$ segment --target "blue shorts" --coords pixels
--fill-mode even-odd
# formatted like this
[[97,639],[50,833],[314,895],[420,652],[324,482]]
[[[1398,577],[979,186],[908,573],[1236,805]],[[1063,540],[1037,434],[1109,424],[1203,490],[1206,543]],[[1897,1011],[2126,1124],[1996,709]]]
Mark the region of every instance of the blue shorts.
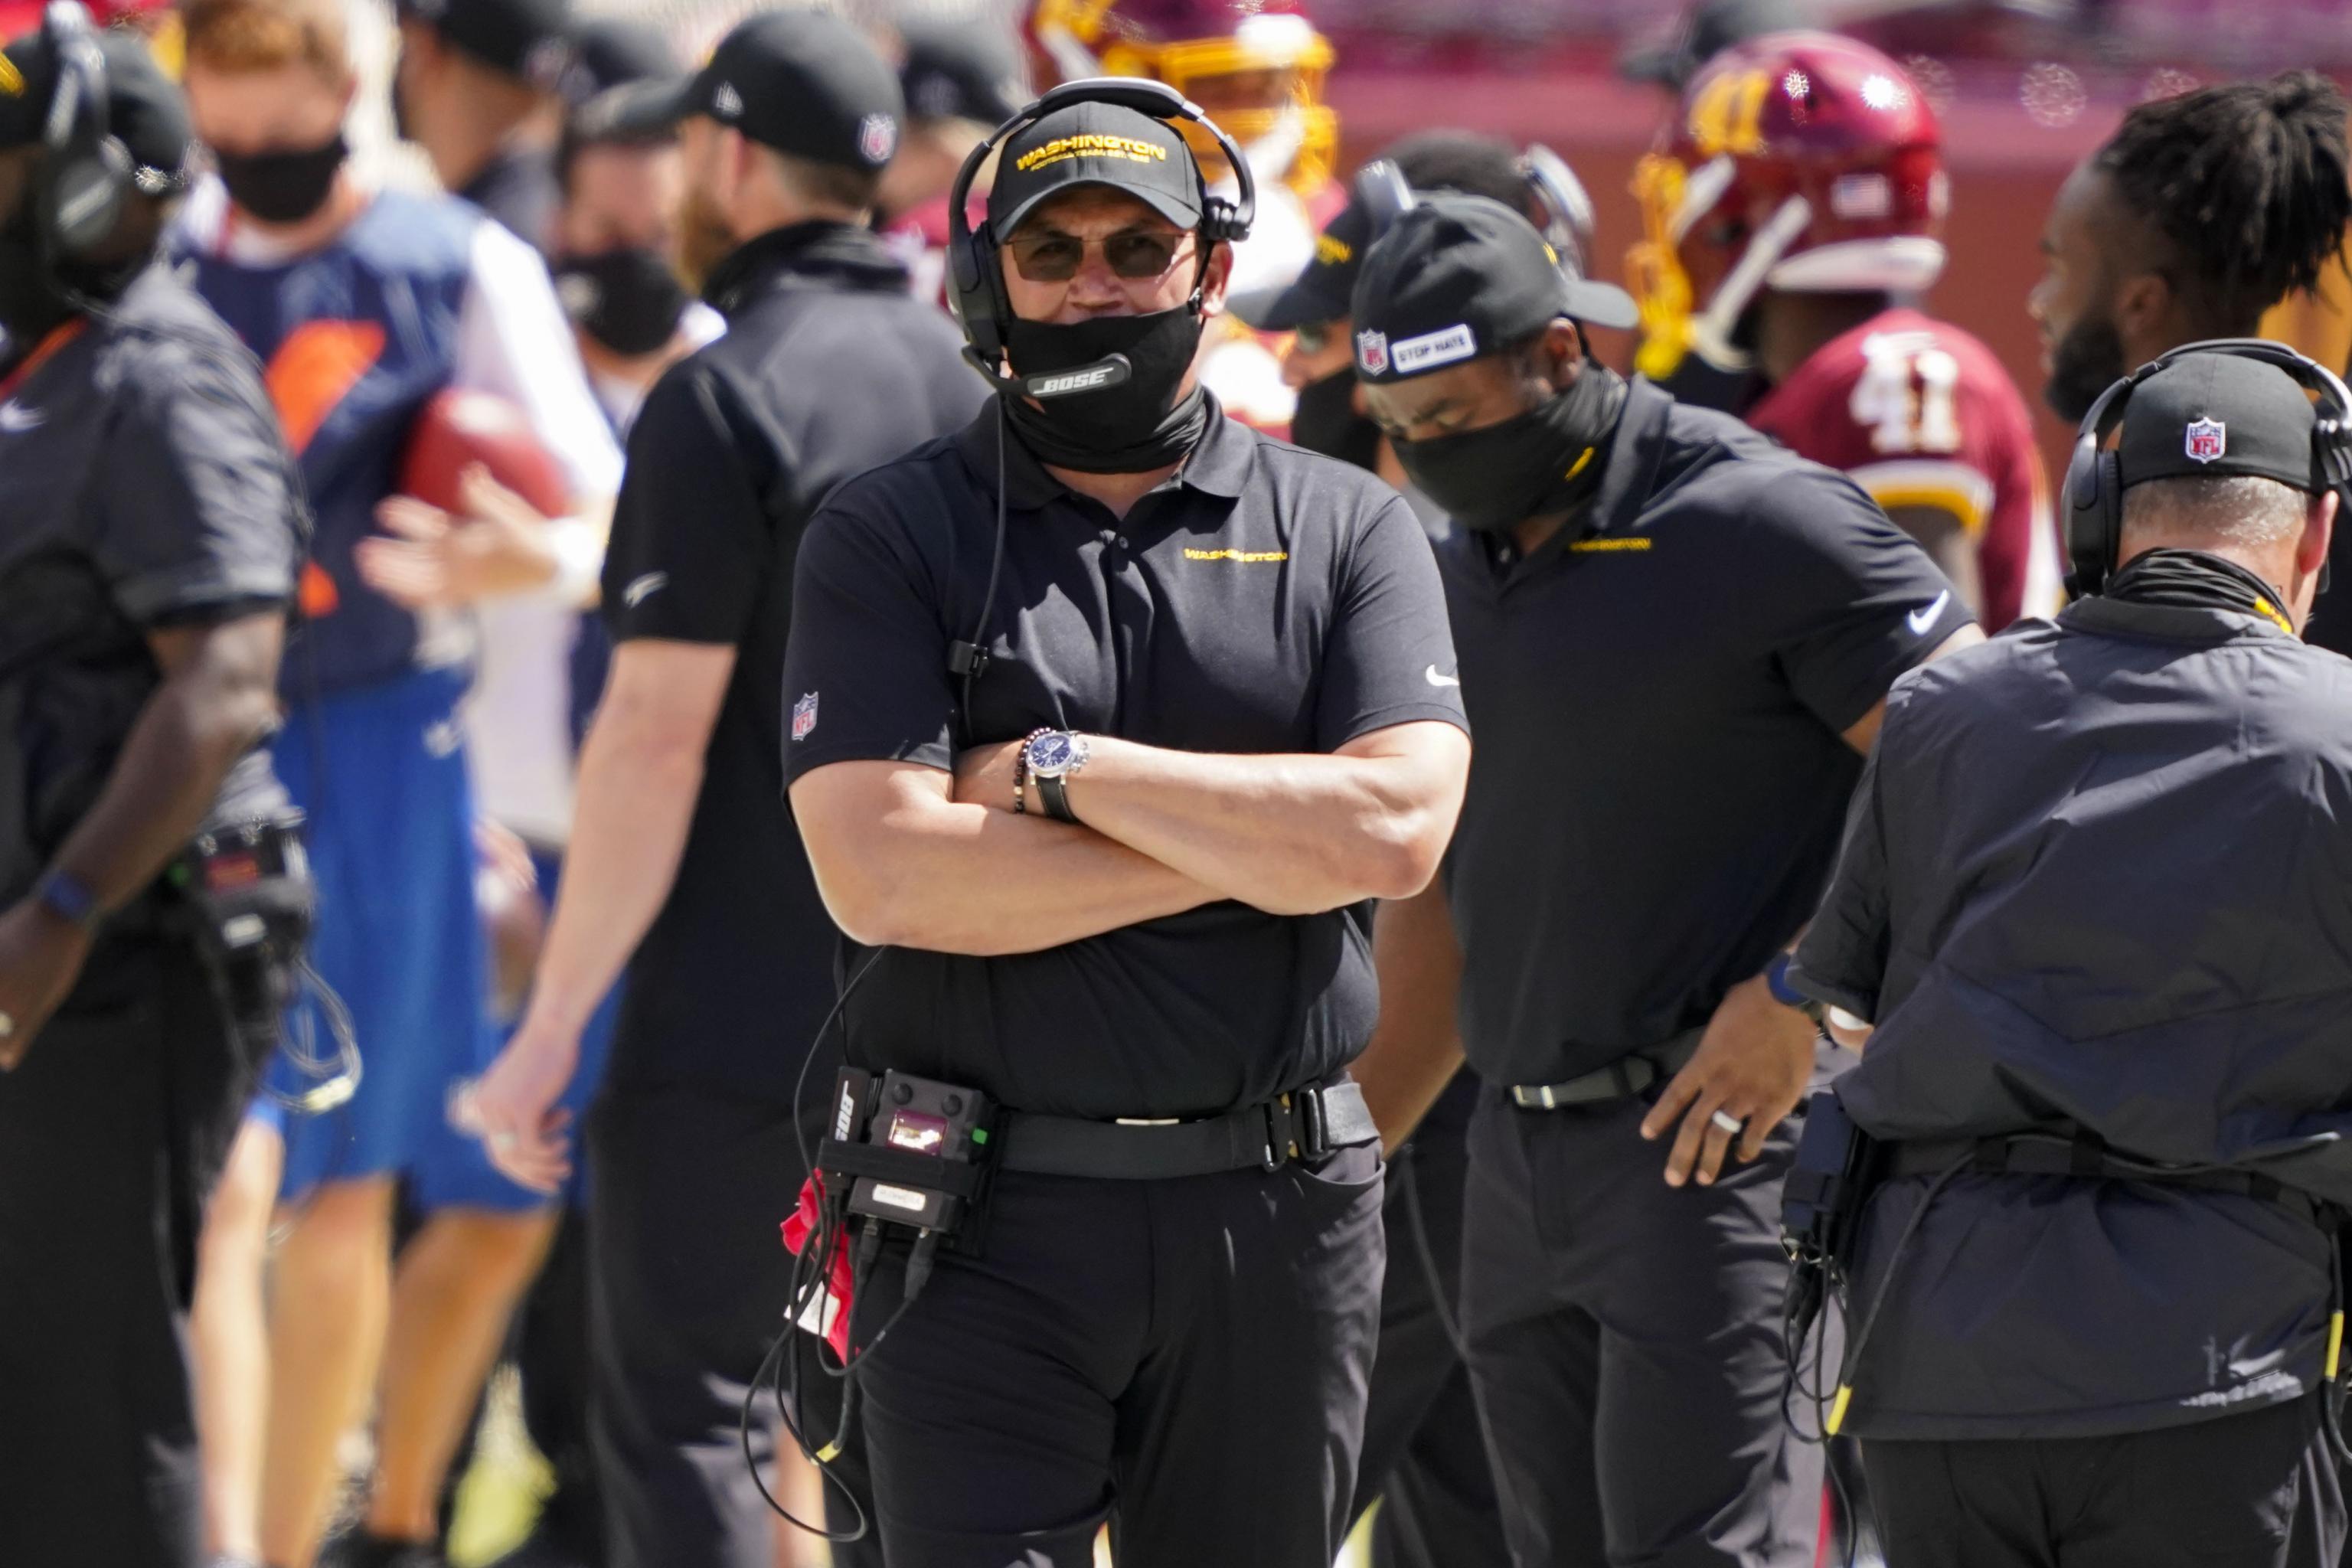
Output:
[[[572,1114],[568,1130],[574,1169],[558,1201],[516,1184],[488,1163],[479,1141],[457,1132],[444,1122],[427,1163],[434,1182],[429,1191],[419,1191],[415,1198],[419,1207],[461,1206],[521,1213],[557,1201],[569,1204],[579,1201],[584,1172],[583,1121],[586,1109],[601,1085],[617,1018],[620,988],[617,984],[592,1015],[582,1032],[579,1058],[570,1083],[557,1105]],[[561,875],[558,858],[532,849],[541,897],[552,908]],[[503,1044],[513,1034],[512,1026],[492,1025]]]
[[[487,1018],[488,952],[475,897],[474,811],[457,707],[467,683],[459,671],[427,671],[327,697],[290,714],[272,750],[279,778],[310,816],[307,839],[319,894],[310,960],[350,1011],[363,1064],[360,1086],[348,1103],[316,1116],[284,1113],[265,1096],[257,1113],[276,1121],[287,1143],[282,1194],[292,1196],[322,1183],[393,1174],[404,1179],[424,1208],[460,1201],[443,1194],[490,1173],[479,1145],[446,1129],[446,1102],[452,1088],[486,1068],[497,1043]],[[268,1079],[280,1091],[299,1089],[281,1058]]]

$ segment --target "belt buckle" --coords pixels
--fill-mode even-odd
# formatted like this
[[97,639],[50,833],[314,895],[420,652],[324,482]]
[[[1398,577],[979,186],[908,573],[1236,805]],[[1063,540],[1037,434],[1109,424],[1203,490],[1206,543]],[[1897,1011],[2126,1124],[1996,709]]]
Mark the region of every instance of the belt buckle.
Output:
[[1260,1109],[1265,1124],[1262,1168],[1267,1173],[1276,1173],[1287,1162],[1296,1144],[1298,1122],[1292,1105],[1291,1095],[1285,1093],[1267,1102]]
[[1297,1091],[1293,1119],[1294,1144],[1297,1158],[1308,1163],[1320,1162],[1333,1152],[1329,1137],[1328,1118],[1321,1089],[1310,1088]]

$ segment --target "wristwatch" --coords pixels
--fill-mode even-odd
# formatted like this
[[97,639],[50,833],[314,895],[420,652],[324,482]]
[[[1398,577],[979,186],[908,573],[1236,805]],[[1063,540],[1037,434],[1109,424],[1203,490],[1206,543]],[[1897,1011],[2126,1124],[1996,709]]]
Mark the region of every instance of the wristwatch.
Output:
[[1058,821],[1075,824],[1079,820],[1067,803],[1066,781],[1083,768],[1090,754],[1087,737],[1066,731],[1045,728],[1032,732],[1024,748],[1021,759],[1045,814]]
[[1818,1026],[1823,1021],[1826,1009],[1823,1004],[1792,986],[1788,980],[1788,973],[1792,964],[1791,955],[1786,952],[1777,953],[1764,973],[1769,993],[1777,1003],[1805,1014]]

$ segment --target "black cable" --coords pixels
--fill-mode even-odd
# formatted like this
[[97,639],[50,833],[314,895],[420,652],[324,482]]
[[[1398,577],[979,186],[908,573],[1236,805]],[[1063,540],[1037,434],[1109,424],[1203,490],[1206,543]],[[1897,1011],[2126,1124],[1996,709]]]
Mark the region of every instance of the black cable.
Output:
[[805,1090],[811,1066],[821,1050],[827,1033],[842,1016],[846,1002],[888,949],[879,947],[870,950],[866,961],[845,980],[832,1006],[812,1039],[796,1079],[793,1100],[793,1121],[797,1153],[803,1169],[813,1173],[814,1169],[806,1137],[803,1111]]

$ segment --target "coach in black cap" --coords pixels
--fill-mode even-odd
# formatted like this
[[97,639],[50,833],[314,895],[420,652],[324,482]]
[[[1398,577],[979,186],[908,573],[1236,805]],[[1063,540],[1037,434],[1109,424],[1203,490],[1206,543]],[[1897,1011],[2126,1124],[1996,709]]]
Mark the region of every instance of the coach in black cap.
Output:
[[474,203],[532,247],[544,249],[560,194],[553,165],[559,100],[578,82],[568,0],[395,0],[402,45],[394,79],[394,114],[401,136],[420,144],[445,188]]
[[2341,1221],[2351,1198],[2352,1010],[2352,663],[2301,642],[2340,510],[2342,386],[2305,393],[2335,378],[2275,344],[2271,363],[2195,344],[2146,370],[2121,406],[2120,439],[2078,517],[2077,582],[2098,594],[1898,684],[1855,801],[1835,879],[1797,955],[1796,985],[1874,1026],[1839,1100],[1879,1147],[1884,1183],[1864,1214],[1849,1286],[1843,1429],[1857,1436],[1895,1568],[2017,1568],[2051,1563],[2336,1564],[2345,1526],[2340,1478]]
[[925,1289],[888,1247],[855,1324],[862,1346],[902,1300],[905,1313],[859,1369],[884,1545],[893,1568],[1085,1568],[1106,1518],[1129,1568],[1328,1568],[1344,1533],[1378,1312],[1381,1183],[1376,1131],[1346,1072],[1374,1016],[1366,901],[1415,891],[1432,876],[1452,825],[1467,754],[1435,566],[1412,513],[1366,474],[1261,436],[1223,415],[1194,371],[1203,324],[1222,308],[1240,216],[1215,203],[1177,124],[1124,104],[1065,100],[1008,136],[962,304],[975,355],[999,380],[994,403],[970,426],[843,487],[813,523],[800,557],[789,663],[791,800],[827,902],[850,939],[845,1023],[850,1060],[962,1086],[1006,1109],[975,1249],[941,1250]]
[[1689,410],[1587,358],[1579,321],[1594,305],[1523,217],[1483,197],[1438,195],[1409,211],[1370,253],[1353,295],[1354,353],[1368,401],[1412,479],[1457,525],[1438,548],[1478,752],[1444,887],[1384,909],[1377,926],[1384,1022],[1360,1070],[1387,1133],[1402,1137],[1466,1055],[1485,1087],[1471,1134],[1462,1320],[1515,1560],[1524,1563],[1659,1563],[1803,1568],[1813,1563],[1821,1464],[1782,1429],[1779,1192],[1792,1144],[1786,1119],[1818,1070],[1814,1025],[1780,972],[1827,873],[1843,809],[1895,676],[1977,632],[1934,565],[1843,477],[1792,457],[1726,416]]
[[[794,1083],[832,999],[834,937],[782,800],[782,663],[793,558],[816,503],[839,482],[970,418],[984,395],[947,321],[909,296],[908,275],[864,226],[904,110],[893,74],[845,21],[802,10],[764,14],[738,26],[695,76],[667,93],[687,167],[682,258],[729,333],[664,374],[636,416],[605,566],[602,608],[617,647],[604,698],[583,747],[573,830],[551,927],[524,1022],[476,1096],[493,1159],[521,1181],[552,1189],[569,1159],[550,1113],[576,1064],[581,1028],[628,960],[627,982],[604,1092],[588,1119],[596,1442],[616,1568],[746,1568],[772,1561],[771,1521],[735,1443],[743,1393],[782,1322],[790,1263],[775,1237],[803,1176],[792,1118]],[[835,1562],[878,1562],[872,1540],[837,1552]],[[751,1423],[763,1466],[770,1447],[765,1415]]]
[[276,726],[278,655],[308,530],[298,481],[257,363],[156,253],[192,143],[186,106],[136,37],[98,33],[79,5],[64,5],[0,54],[0,1563],[194,1568],[200,1559],[199,1474],[184,1339],[203,1209],[270,1042],[233,1026],[217,997],[185,884],[165,875],[199,831],[276,816],[287,800],[259,744]]

